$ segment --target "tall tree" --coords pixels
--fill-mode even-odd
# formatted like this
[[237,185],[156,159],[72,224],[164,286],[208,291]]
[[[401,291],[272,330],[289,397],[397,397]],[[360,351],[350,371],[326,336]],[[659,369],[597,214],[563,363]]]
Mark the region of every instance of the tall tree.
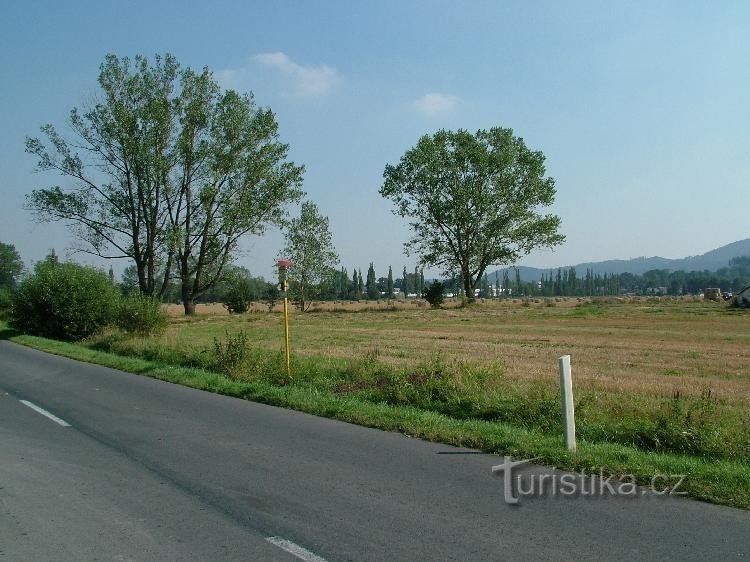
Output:
[[507,268],[505,269],[503,273],[503,285],[502,287],[503,291],[503,295],[507,297],[508,296],[510,295],[510,279]]
[[560,219],[556,216],[539,214],[538,209],[551,205],[555,196],[554,179],[545,176],[544,155],[539,151],[530,151],[522,139],[514,136],[511,129],[493,128],[472,134],[463,130],[452,132],[441,130],[431,136],[423,136],[414,148],[407,151],[396,166],[387,164],[380,193],[395,203],[394,213],[410,219],[413,236],[405,246],[407,252],[418,252],[424,265],[442,266],[447,275],[456,270],[461,273],[464,290],[469,299],[473,296],[475,287],[487,268],[493,264],[512,264],[535,248],[555,246],[563,242],[564,236],[558,233]]
[[480,298],[488,298],[490,294],[490,286],[486,272],[482,279],[480,286]]
[[166,218],[164,198],[178,119],[174,109],[175,89],[180,67],[173,56],[155,57],[152,65],[145,57],[137,56],[134,61],[108,54],[100,68],[99,80],[102,96],[93,103],[80,109],[72,108],[68,119],[73,138],[67,139],[49,123],[41,128],[44,138],[30,137],[26,139],[26,151],[38,158],[38,170],[57,172],[71,181],[70,186],[35,189],[27,198],[27,206],[43,221],[61,221],[69,225],[80,242],[78,250],[107,258],[131,258],[135,264],[140,291],[147,295],[160,294],[164,289],[155,286],[159,268],[167,261]]
[[358,300],[359,296],[358,289],[359,291],[359,279],[356,267],[353,271],[352,292],[351,297]]
[[14,245],[0,242],[0,287],[11,289],[15,288],[18,280],[24,269],[23,262]]
[[389,264],[388,276],[387,281],[387,290],[388,298],[391,299],[394,297],[394,282],[393,277],[392,268]]
[[370,262],[367,274],[366,283],[366,290],[368,299],[374,300],[378,298],[379,294],[377,286],[376,276],[373,262]]
[[409,292],[408,275],[407,271],[406,266],[404,266],[402,276],[403,274],[403,286],[404,294],[405,298],[408,297]]
[[300,310],[304,312],[309,308],[309,301],[316,289],[330,274],[332,269],[338,265],[338,256],[333,245],[328,218],[320,214],[317,206],[312,201],[306,201],[302,204],[300,216],[291,220],[286,235],[286,244],[280,257],[293,260],[293,264],[288,273],[292,295],[297,300]]
[[233,90],[222,92],[207,68],[198,74],[188,69],[182,75],[182,91],[177,103],[181,119],[181,129],[176,143],[177,165],[173,170],[168,208],[177,269],[182,284],[182,296],[186,314],[193,314],[195,301],[220,279],[242,236],[248,234],[261,234],[269,224],[282,225],[286,216],[285,204],[300,199],[303,168],[287,161],[288,145],[279,142],[277,122],[270,108],[256,108],[252,94],[241,95]]
[[348,298],[349,290],[349,282],[348,273],[345,267],[342,265],[339,275],[340,283],[337,298],[343,300]]
[[163,296],[176,268],[186,313],[193,313],[195,301],[220,280],[243,234],[260,234],[268,224],[279,224],[285,216],[285,204],[301,199],[302,168],[286,161],[288,147],[278,141],[277,123],[271,110],[256,108],[251,94],[241,95],[231,90],[223,93],[208,68],[198,72],[180,67],[174,56],[155,57],[153,64],[141,55],[133,60],[108,54],[100,69],[99,82],[104,96],[82,111],[72,110],[69,120],[74,137],[68,141],[49,124],[42,128],[46,141],[30,137],[26,142],[27,151],[37,156],[40,169],[59,172],[73,181],[71,186],[33,190],[26,203],[43,220],[61,220],[71,225],[82,244],[78,249],[104,257],[128,257],[134,261],[141,293]]

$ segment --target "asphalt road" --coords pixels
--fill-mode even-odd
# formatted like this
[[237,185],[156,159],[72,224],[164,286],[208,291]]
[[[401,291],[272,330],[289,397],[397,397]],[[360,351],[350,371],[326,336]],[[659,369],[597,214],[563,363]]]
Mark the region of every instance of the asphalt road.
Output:
[[[590,495],[522,497],[518,506],[504,502],[504,480],[490,470],[500,458],[209,393],[41,353],[0,340],[0,559],[17,560],[296,560],[342,560],[739,559],[750,559],[750,513],[674,497]],[[528,480],[552,471],[533,466],[524,472]],[[23,400],[57,417],[66,427],[26,405]]]

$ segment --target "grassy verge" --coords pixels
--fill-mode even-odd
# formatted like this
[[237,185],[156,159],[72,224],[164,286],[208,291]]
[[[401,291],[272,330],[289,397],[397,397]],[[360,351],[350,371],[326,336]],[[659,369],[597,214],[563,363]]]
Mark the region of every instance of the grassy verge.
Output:
[[267,381],[239,379],[198,368],[179,366],[161,361],[124,356],[92,349],[84,345],[67,343],[10,332],[0,324],[3,337],[24,345],[66,357],[110,367],[203,390],[293,409],[357,424],[402,433],[429,440],[522,458],[539,457],[539,462],[567,470],[618,475],[633,474],[640,484],[648,484],[655,474],[675,475],[687,474],[681,489],[694,498],[721,504],[750,509],[750,465],[740,461],[704,458],[697,456],[650,452],[618,443],[581,440],[577,454],[570,454],[563,446],[562,438],[532,429],[495,421],[476,419],[462,419],[412,406],[375,402],[365,396],[338,393],[301,381],[298,385],[276,384]]

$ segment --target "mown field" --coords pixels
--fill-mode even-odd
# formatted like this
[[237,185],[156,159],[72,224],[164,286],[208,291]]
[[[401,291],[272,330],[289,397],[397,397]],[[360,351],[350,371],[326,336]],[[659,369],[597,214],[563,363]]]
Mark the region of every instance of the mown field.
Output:
[[632,445],[644,450],[671,452],[750,462],[750,314],[727,309],[724,305],[692,299],[555,299],[485,301],[461,308],[450,302],[443,310],[431,310],[424,302],[320,303],[307,313],[292,312],[291,327],[294,361],[292,379],[287,381],[281,355],[283,336],[280,306],[271,311],[259,305],[244,315],[228,315],[220,305],[203,305],[192,319],[179,315],[177,306],[170,309],[170,324],[161,338],[138,339],[109,334],[89,342],[98,349],[221,372],[238,380],[259,380],[278,385],[294,384],[337,395],[353,396],[371,402],[414,406],[460,419],[476,419],[505,422],[549,434],[562,433],[558,392],[558,357],[569,353],[572,359],[579,436],[587,440]]
[[[169,307],[170,319],[164,335],[144,339],[110,330],[78,345],[40,343],[39,339],[20,336],[32,345],[180,383],[460,445],[524,457],[539,456],[543,462],[572,470],[594,470],[597,466],[612,474],[635,474],[643,483],[655,474],[689,474],[685,490],[695,497],[750,509],[750,313],[697,299],[555,299],[487,301],[464,307],[449,302],[442,310],[431,310],[424,302],[320,303],[304,314],[291,308],[291,335],[293,354],[292,379],[287,379],[283,356],[283,318],[278,305],[272,312],[260,304],[244,315],[228,315],[221,305],[200,305],[194,318],[181,316],[179,307]],[[558,388],[558,357],[571,354],[580,451],[574,456],[564,450]],[[101,351],[131,358],[120,360]]]
[[[557,357],[571,354],[577,390],[621,394],[625,399],[637,396],[671,398],[677,393],[684,397],[698,397],[710,390],[712,399],[720,403],[750,409],[750,313],[729,310],[722,304],[693,299],[556,299],[486,301],[462,309],[449,302],[445,310],[431,310],[423,301],[404,303],[319,303],[311,313],[301,314],[291,309],[292,349],[298,355],[356,359],[368,354],[393,367],[412,367],[440,356],[447,362],[467,362],[491,366],[523,388],[557,385]],[[199,305],[197,318],[184,318],[178,305],[170,305],[171,322],[162,342],[179,350],[211,345],[213,340],[244,329],[251,346],[275,352],[284,346],[279,305],[271,315],[260,304],[244,315],[228,315],[221,305]]]

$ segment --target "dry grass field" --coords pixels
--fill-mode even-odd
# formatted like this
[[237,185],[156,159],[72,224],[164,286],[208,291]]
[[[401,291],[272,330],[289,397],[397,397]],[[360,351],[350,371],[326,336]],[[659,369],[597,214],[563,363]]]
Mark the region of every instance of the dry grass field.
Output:
[[[298,355],[353,358],[369,355],[393,367],[409,367],[429,360],[437,354],[450,363],[457,361],[499,366],[505,376],[520,387],[543,386],[553,388],[557,383],[557,358],[570,353],[576,390],[670,398],[676,394],[699,397],[709,391],[719,402],[750,409],[750,313],[729,310],[722,304],[690,299],[639,299],[595,301],[588,299],[554,299],[485,301],[461,309],[449,302],[443,310],[430,310],[424,302],[320,303],[304,314],[291,310],[292,348]],[[181,307],[170,305],[171,322],[164,339],[170,347],[191,348],[210,346],[213,338],[244,329],[252,346],[277,352],[283,344],[282,319],[278,305],[272,314],[260,304],[246,314],[229,316],[220,304],[198,306],[198,316],[191,318],[180,317]]]

